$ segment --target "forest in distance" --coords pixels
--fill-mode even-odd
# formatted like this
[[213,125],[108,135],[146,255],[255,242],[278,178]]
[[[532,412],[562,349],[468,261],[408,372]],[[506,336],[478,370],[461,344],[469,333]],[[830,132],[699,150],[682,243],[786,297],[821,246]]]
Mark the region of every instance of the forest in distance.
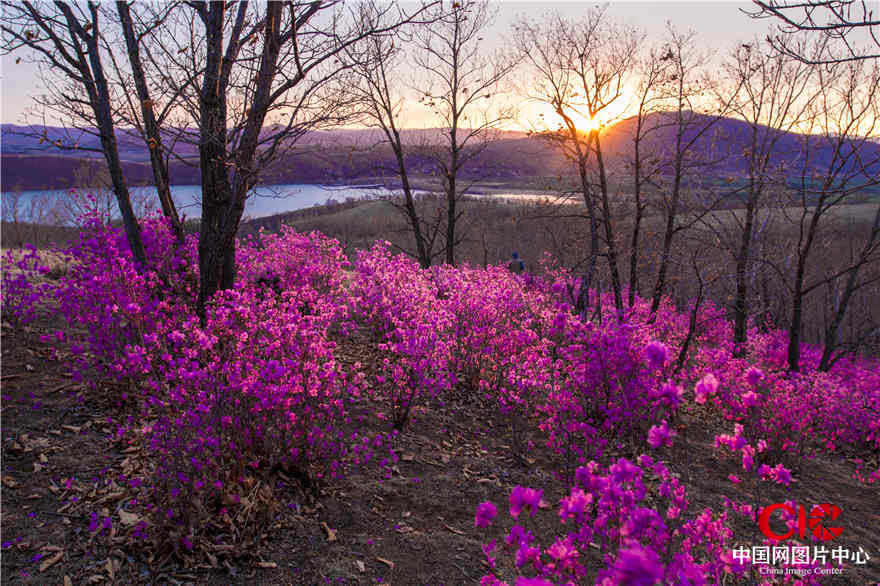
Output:
[[[510,5],[489,0],[421,0],[0,2],[3,105],[22,119],[2,118],[0,445],[2,456],[0,580],[4,584],[478,584],[485,586],[847,585],[880,582],[880,540],[876,493],[880,467],[880,26],[871,0],[755,0],[713,6],[669,2],[663,27],[647,18],[646,5]],[[39,88],[25,100],[7,80],[29,84],[28,71]]]

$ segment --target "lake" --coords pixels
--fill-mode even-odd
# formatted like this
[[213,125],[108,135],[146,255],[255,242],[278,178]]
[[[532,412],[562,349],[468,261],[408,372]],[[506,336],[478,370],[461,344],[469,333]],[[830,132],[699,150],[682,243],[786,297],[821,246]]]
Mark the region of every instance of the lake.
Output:
[[[382,186],[372,185],[336,186],[308,184],[288,184],[282,185],[260,186],[254,189],[245,206],[245,218],[256,218],[323,205],[329,201],[344,202],[347,198],[362,199],[373,199],[391,196],[395,192]],[[35,220],[39,223],[69,223],[76,214],[70,211],[83,208],[75,203],[84,201],[86,195],[96,191],[91,189],[70,190],[36,190],[17,192],[2,192],[2,219],[9,222],[17,212],[19,221]],[[201,185],[175,185],[170,188],[180,213],[188,218],[200,218],[201,194]],[[144,210],[160,209],[155,187],[130,187],[132,202],[138,213]],[[548,196],[530,191],[516,192],[506,192],[483,195],[473,193],[472,197],[522,201],[541,199]],[[109,190],[98,194],[100,199],[113,215],[118,215],[113,194]]]
[[[307,184],[261,186],[254,189],[245,206],[245,216],[252,218],[261,217],[325,204],[330,200],[341,202],[349,198],[361,199],[388,196],[390,191],[380,186],[330,186]],[[2,215],[4,220],[11,220],[16,206],[20,220],[26,221],[25,216],[31,217],[55,207],[78,207],[73,203],[96,190],[90,189],[70,190],[36,190],[17,192],[2,192]],[[176,185],[171,187],[172,195],[181,214],[185,214],[187,218],[200,218],[201,194],[201,185]],[[130,187],[132,203],[138,209],[159,209],[156,187]],[[99,193],[99,198],[114,201],[112,193]]]

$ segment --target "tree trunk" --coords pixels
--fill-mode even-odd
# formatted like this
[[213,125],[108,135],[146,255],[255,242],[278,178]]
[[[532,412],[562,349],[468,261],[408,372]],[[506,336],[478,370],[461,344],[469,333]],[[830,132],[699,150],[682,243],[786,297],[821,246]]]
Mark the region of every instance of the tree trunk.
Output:
[[417,253],[419,262],[422,268],[428,268],[431,264],[431,259],[427,249],[424,237],[421,231],[421,226],[417,211],[415,207],[412,191],[408,178],[408,173],[405,164],[405,160],[399,133],[394,128],[393,135],[395,141],[392,145],[398,165],[398,171],[400,175],[405,201],[405,207],[407,215],[416,244]]
[[[131,205],[130,196],[124,176],[118,150],[111,110],[109,89],[100,58],[98,43],[98,31],[94,29],[93,34],[85,36],[89,52],[89,57],[94,83],[95,100],[92,104],[100,134],[100,140],[127,237],[135,262],[142,267],[146,261],[140,227]],[[92,23],[97,30],[97,18]]]
[[610,210],[609,191],[598,131],[593,130],[593,138],[599,174],[602,210],[606,241],[608,261],[616,310],[622,316],[623,302],[621,290],[621,282],[618,267],[615,238]]
[[205,16],[206,38],[206,66],[200,97],[200,142],[199,146],[202,195],[202,213],[198,249],[199,255],[200,283],[197,307],[200,316],[204,319],[207,302],[219,288],[226,262],[223,249],[226,213],[231,207],[232,192],[227,173],[226,160],[227,129],[225,92],[221,82],[221,74],[223,47],[224,6],[210,3]]
[[803,299],[803,287],[804,263],[799,261],[796,273],[792,304],[792,315],[789,330],[788,357],[788,362],[789,370],[793,372],[799,372],[800,346],[802,327]]
[[120,0],[116,4],[125,39],[130,63],[143,118],[145,136],[149,152],[154,180],[164,216],[169,219],[174,234],[178,242],[182,243],[184,239],[183,229],[174,203],[170,191],[168,167],[162,153],[161,136],[159,125],[156,119],[140,56],[140,49],[139,44],[135,36],[133,24],[127,0]]
[[676,136],[676,147],[673,189],[669,207],[666,211],[666,221],[660,267],[652,298],[651,313],[655,315],[659,307],[666,284],[667,273],[671,255],[672,242],[675,232],[675,224],[681,187],[683,158],[684,154],[682,151],[683,127],[684,122],[680,103],[677,115],[678,126]]
[[585,155],[579,153],[578,167],[584,201],[587,208],[590,230],[590,244],[587,262],[582,279],[580,291],[576,308],[582,316],[586,316],[589,303],[589,293],[594,280],[599,253],[599,230],[596,206],[592,198],[592,194],[587,175]]
[[640,115],[634,141],[634,184],[635,214],[631,237],[629,288],[628,295],[628,306],[632,307],[635,302],[635,297],[639,292],[638,263],[638,256],[641,224],[643,211],[641,201],[641,164],[640,149],[642,120]]
[[742,356],[745,351],[744,347],[747,336],[748,308],[748,290],[747,275],[751,252],[751,243],[754,221],[756,199],[753,187],[750,192],[746,207],[746,216],[739,249],[736,260],[735,278],[736,282],[736,296],[734,302],[734,335],[735,355]]
[[804,283],[806,268],[813,242],[817,234],[819,222],[822,212],[825,198],[824,193],[817,203],[812,215],[803,246],[799,246],[798,259],[793,287],[792,308],[792,315],[789,329],[788,360],[789,371],[799,372],[800,348],[803,324],[803,313]]
[[878,206],[868,239],[851,271],[848,276],[846,284],[832,320],[826,328],[824,339],[824,347],[818,370],[829,371],[833,363],[832,359],[833,353],[837,346],[839,329],[844,319],[853,294],[857,288],[858,275],[861,267],[866,263],[874,248],[875,241],[880,233],[880,206]]

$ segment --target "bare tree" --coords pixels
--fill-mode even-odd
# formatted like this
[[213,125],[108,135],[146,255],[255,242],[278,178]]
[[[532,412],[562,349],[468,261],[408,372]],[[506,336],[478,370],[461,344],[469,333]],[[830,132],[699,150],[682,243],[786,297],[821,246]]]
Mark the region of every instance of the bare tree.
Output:
[[[855,281],[859,270],[874,251],[876,234],[873,229],[863,252],[853,262],[826,275],[809,278],[809,271],[822,229],[833,211],[866,188],[880,183],[880,151],[876,142],[880,120],[876,97],[880,87],[880,68],[877,63],[869,64],[865,61],[851,61],[827,69],[817,68],[818,98],[815,102],[813,115],[802,139],[803,162],[794,192],[795,203],[799,209],[795,219],[798,236],[794,253],[794,272],[789,281],[792,303],[789,327],[788,366],[791,371],[799,371],[805,299],[809,294],[828,283],[848,275]],[[846,312],[846,303],[836,309]]]
[[862,278],[862,271],[871,261],[876,261],[880,250],[880,206],[878,206],[869,232],[861,249],[853,262],[837,301],[832,306],[832,317],[825,327],[823,342],[823,352],[819,365],[819,370],[828,371],[838,359],[845,355],[847,351],[841,351],[841,343],[839,337],[839,331],[856,292],[878,278],[874,277]]
[[652,47],[639,57],[635,65],[637,78],[635,95],[636,109],[631,121],[634,125],[632,140],[633,144],[632,154],[625,164],[632,173],[633,195],[633,220],[630,239],[630,247],[628,304],[631,308],[634,304],[636,295],[640,293],[639,267],[642,223],[649,204],[649,199],[645,197],[645,189],[653,184],[662,167],[659,163],[659,158],[645,146],[652,133],[658,129],[658,125],[650,123],[663,106],[663,97],[659,89],[664,83],[668,83],[667,53],[660,47]]
[[188,2],[176,12],[168,25],[150,32],[151,59],[159,66],[153,68],[164,91],[180,96],[179,116],[198,128],[198,133],[189,132],[190,123],[178,123],[178,140],[198,144],[202,189],[202,212],[199,245],[200,287],[198,301],[199,312],[203,315],[206,303],[217,290],[232,287],[235,276],[235,238],[248,196],[269,163],[282,153],[292,151],[298,139],[311,130],[339,125],[352,119],[356,111],[349,102],[348,82],[357,59],[366,56],[358,47],[371,36],[388,34],[425,11],[426,6],[417,6],[408,14],[393,3],[378,7],[369,3],[350,4],[334,0],[303,2]]
[[403,198],[402,204],[393,199],[389,200],[406,218],[416,246],[415,253],[407,251],[418,260],[423,269],[432,265],[434,247],[441,225],[439,221],[427,223],[418,212],[407,161],[411,146],[405,143],[401,133],[404,99],[400,92],[403,85],[395,72],[401,64],[402,52],[393,37],[375,35],[366,43],[370,58],[366,60],[360,60],[360,65],[356,70],[361,82],[355,89],[366,125],[379,129],[392,150],[396,164],[393,174],[399,179]]
[[[141,56],[141,47],[144,40],[152,29],[163,25],[170,11],[175,8],[174,4],[170,4],[152,13],[148,23],[139,20],[137,31],[128,0],[121,0],[116,2],[118,21],[123,34],[127,50],[128,63],[136,92],[137,106],[133,104],[129,92],[124,92],[132,114],[128,120],[138,129],[148,148],[155,187],[164,214],[169,220],[178,242],[182,242],[184,236],[182,224],[170,190],[169,161],[170,154],[164,149],[161,130],[164,119],[175,105],[175,101],[171,98],[157,117],[156,113],[157,105],[152,96]],[[115,71],[122,77],[123,72],[114,60]]]
[[430,26],[417,29],[413,60],[419,71],[423,73],[425,86],[421,101],[441,123],[442,146],[432,156],[440,174],[446,202],[445,237],[446,264],[455,265],[455,248],[463,236],[455,231],[463,212],[458,205],[463,196],[481,177],[464,181],[463,172],[466,165],[477,157],[496,138],[499,125],[512,118],[512,111],[503,107],[500,97],[502,83],[515,66],[515,61],[502,53],[487,54],[482,35],[494,16],[487,0],[465,0],[453,3],[447,12],[438,7]]
[[[827,64],[858,60],[877,59],[880,55],[880,17],[875,13],[876,3],[871,0],[752,0],[757,9],[745,13],[755,19],[772,19],[776,21],[778,34],[766,37],[775,50],[804,63],[815,64]],[[819,35],[824,38],[823,51],[819,53],[808,50],[809,45],[803,43],[807,35]]]
[[[609,123],[610,119],[604,120],[610,107],[623,99],[624,88],[631,72],[642,35],[632,28],[616,26],[607,20],[604,9],[593,9],[579,22],[568,21],[558,14],[552,15],[543,23],[535,24],[523,18],[515,25],[515,38],[518,49],[534,74],[535,83],[528,93],[532,100],[549,105],[561,121],[557,128],[546,128],[541,134],[558,145],[576,167],[590,228],[590,243],[578,307],[584,312],[589,291],[592,286],[599,257],[604,254],[608,262],[616,308],[622,311],[623,302],[615,232],[611,215],[609,176],[602,149],[601,132],[595,127],[598,122]],[[593,128],[582,128],[585,123],[592,123]],[[602,254],[600,244],[603,238],[605,246]]]
[[792,172],[785,160],[792,155],[786,151],[786,140],[805,122],[805,116],[815,93],[811,91],[812,68],[778,53],[766,53],[761,42],[740,45],[732,54],[725,66],[733,95],[723,98],[729,105],[733,114],[747,124],[747,145],[743,153],[734,155],[743,160],[745,183],[733,193],[737,200],[743,199],[744,209],[737,205],[735,210],[713,215],[710,225],[735,262],[735,292],[733,304],[734,324],[734,342],[740,352],[746,340],[749,315],[750,285],[753,278],[755,240],[770,221],[769,205],[781,203],[766,201],[773,193],[784,189],[786,174]]
[[[700,217],[682,218],[682,203],[692,181],[699,190],[699,179],[696,174],[712,166],[718,156],[709,148],[712,137],[710,132],[727,111],[724,106],[707,102],[709,83],[702,68],[707,64],[707,56],[697,51],[693,43],[694,33],[681,33],[670,25],[663,58],[669,67],[663,91],[667,102],[667,111],[657,118],[656,124],[673,132],[672,148],[662,148],[654,153],[661,158],[662,176],[656,183],[660,193],[659,205],[663,220],[663,237],[658,271],[652,295],[651,312],[656,314],[667,285],[673,250],[673,241],[679,234],[699,221]],[[704,209],[711,209],[715,202],[710,202]]]
[[[27,2],[2,2],[2,51],[6,54],[25,48],[32,50],[38,62],[66,82],[58,85],[46,84],[52,95],[44,105],[54,107],[75,120],[83,131],[97,133],[107,165],[128,241],[135,261],[142,266],[146,261],[139,225],[133,210],[119,155],[113,112],[114,100],[105,71],[105,53],[102,49],[102,30],[101,11],[98,3],[91,1],[84,5],[61,2],[36,4]],[[60,147],[66,146],[59,139],[50,142]]]

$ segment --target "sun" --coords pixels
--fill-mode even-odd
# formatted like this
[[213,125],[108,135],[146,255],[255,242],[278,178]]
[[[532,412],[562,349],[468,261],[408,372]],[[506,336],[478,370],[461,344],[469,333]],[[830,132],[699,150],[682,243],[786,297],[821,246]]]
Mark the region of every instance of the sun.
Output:
[[579,131],[587,133],[596,130],[600,130],[603,126],[598,117],[593,117],[591,118],[586,116],[576,115],[573,119],[575,126]]
[[[604,108],[591,117],[584,109],[571,107],[565,109],[565,117],[571,121],[578,132],[587,135],[595,131],[602,133],[625,115],[626,104],[619,100],[609,106]],[[562,130],[566,128],[564,118],[547,104],[533,105],[526,111],[523,119],[530,121],[534,128],[541,130],[551,129]]]

